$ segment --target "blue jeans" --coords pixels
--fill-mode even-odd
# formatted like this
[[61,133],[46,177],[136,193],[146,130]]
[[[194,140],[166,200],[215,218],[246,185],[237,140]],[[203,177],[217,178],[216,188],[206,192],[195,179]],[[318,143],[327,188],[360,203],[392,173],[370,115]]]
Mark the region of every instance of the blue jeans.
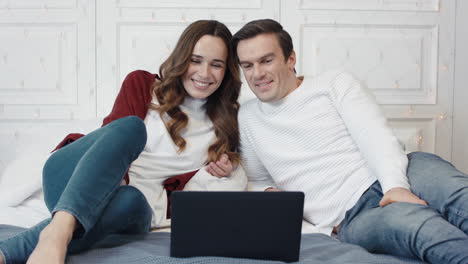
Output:
[[[131,162],[139,156],[146,143],[146,128],[142,120],[134,116],[128,116],[117,120],[85,136],[53,153],[47,161],[43,170],[43,189],[45,202],[51,214],[60,211],[66,211],[72,214],[78,221],[78,226],[68,247],[68,252],[73,254],[88,249],[109,234],[122,233],[144,233],[150,230],[152,214],[151,208],[142,193],[136,188],[129,186],[119,186]],[[4,255],[6,263],[24,263],[28,258],[37,244],[40,232],[52,220],[49,218],[29,229],[0,243],[0,252]]]
[[338,237],[341,241],[359,245],[374,253],[382,253],[417,258],[430,263],[468,263],[468,176],[456,169],[453,165],[437,156],[429,153],[417,152],[408,155],[409,161],[407,173],[412,192],[426,201],[429,206],[398,202],[379,208],[379,203],[383,195],[380,184],[376,182],[364,193],[356,205],[348,211],[338,233]]

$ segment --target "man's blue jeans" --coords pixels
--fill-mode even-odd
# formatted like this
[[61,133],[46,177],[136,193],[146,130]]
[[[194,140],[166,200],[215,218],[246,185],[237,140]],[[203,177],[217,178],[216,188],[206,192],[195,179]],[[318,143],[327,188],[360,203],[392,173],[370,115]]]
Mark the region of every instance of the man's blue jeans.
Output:
[[429,206],[420,205],[398,202],[379,208],[379,203],[383,195],[380,184],[376,181],[363,195],[355,206],[348,211],[338,233],[338,237],[341,241],[359,245],[374,253],[381,253],[418,258],[430,263],[468,263],[468,176],[457,170],[453,165],[437,156],[429,153],[417,152],[408,155],[409,161],[407,173],[413,193],[426,201]]
[[[58,211],[66,211],[72,214],[77,220],[79,225],[68,248],[68,253],[76,253],[87,249],[107,235],[117,233],[144,233],[150,230],[152,214],[151,208],[142,193],[136,188],[129,186],[119,186],[129,166],[140,154],[146,143],[146,128],[142,120],[134,116],[128,116],[117,120],[85,136],[53,153],[45,164],[43,171],[43,188],[45,203],[52,214]],[[24,263],[32,252],[36,245],[41,231],[51,220],[50,218],[21,233],[0,243],[0,252],[4,255],[6,263]]]

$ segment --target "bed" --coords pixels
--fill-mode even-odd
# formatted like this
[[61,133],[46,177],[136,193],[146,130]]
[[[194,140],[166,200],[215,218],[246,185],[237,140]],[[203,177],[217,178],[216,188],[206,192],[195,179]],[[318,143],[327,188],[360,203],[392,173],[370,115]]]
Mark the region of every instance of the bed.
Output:
[[[45,124],[41,123],[19,124],[13,127],[0,125],[0,190],[0,241],[36,224],[50,215],[43,201],[41,175],[43,164],[56,144],[67,134],[71,132],[86,133],[100,126],[101,120],[95,120],[59,122]],[[77,255],[67,256],[67,263],[280,263],[275,261],[213,257],[201,257],[180,259],[169,257],[170,235],[170,230],[166,229],[144,235],[113,235],[100,242],[92,249]],[[384,255],[372,254],[357,246],[343,243],[327,235],[303,233],[301,247],[300,263],[422,263],[415,260]]]

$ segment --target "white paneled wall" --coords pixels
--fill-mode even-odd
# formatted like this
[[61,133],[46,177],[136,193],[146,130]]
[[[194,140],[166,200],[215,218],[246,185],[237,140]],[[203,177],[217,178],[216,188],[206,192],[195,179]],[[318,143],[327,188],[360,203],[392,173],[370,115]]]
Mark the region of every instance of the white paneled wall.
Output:
[[233,33],[240,29],[247,21],[267,17],[279,20],[279,1],[245,0],[233,1],[211,0],[185,1],[149,0],[129,1],[103,0],[97,2],[97,9],[99,18],[97,25],[97,63],[98,97],[98,115],[102,116],[108,113],[112,106],[113,101],[108,99],[114,98],[126,74],[136,69],[143,69],[153,72],[158,72],[159,66],[167,57],[174,46],[179,36],[188,24],[198,19],[218,19],[227,25]]
[[[234,1],[212,0],[0,0],[0,130],[12,133],[33,126],[47,126],[51,124],[66,123],[74,119],[93,119],[105,116],[110,110],[121,83],[128,72],[139,69],[157,72],[158,67],[169,54],[182,30],[190,23],[199,19],[216,19],[226,23],[233,33],[251,19],[270,18],[280,21],[292,35],[298,58],[298,74],[313,77],[330,69],[343,68],[355,74],[373,93],[389,120],[390,124],[408,151],[420,150],[436,153],[451,161],[454,147],[452,141],[455,63],[455,23],[462,12],[456,12],[456,0],[238,0]],[[247,87],[243,87],[241,102],[253,96]],[[461,164],[467,157],[457,156],[456,161]],[[458,149],[456,155],[468,152]],[[1,138],[1,146],[7,144]]]
[[292,5],[291,1],[281,1],[281,22],[293,36],[298,56],[298,69],[303,75],[312,77],[331,69],[342,68],[355,74],[373,93],[380,104],[399,138],[404,141],[408,151],[419,150],[438,153],[447,159],[451,159],[451,138],[453,97],[455,1],[419,0],[392,1],[356,0],[351,1],[339,0],[324,1],[316,0],[301,0]]
[[90,0],[82,0],[54,1],[50,0],[34,1],[10,1],[2,0],[0,4],[0,106],[0,117],[2,121],[66,119],[81,118],[87,118],[95,115],[95,44],[95,2]]

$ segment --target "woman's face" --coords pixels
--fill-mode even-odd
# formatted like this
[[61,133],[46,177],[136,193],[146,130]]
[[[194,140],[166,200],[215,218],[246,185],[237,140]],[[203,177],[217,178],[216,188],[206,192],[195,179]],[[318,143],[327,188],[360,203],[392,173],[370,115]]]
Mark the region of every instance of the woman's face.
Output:
[[220,85],[222,83],[227,65],[226,63],[227,57],[227,48],[222,39],[221,38],[209,35],[205,35],[198,40],[192,52],[192,55],[189,66],[183,77],[183,84],[185,89],[190,96],[197,99],[204,99],[211,95]]

